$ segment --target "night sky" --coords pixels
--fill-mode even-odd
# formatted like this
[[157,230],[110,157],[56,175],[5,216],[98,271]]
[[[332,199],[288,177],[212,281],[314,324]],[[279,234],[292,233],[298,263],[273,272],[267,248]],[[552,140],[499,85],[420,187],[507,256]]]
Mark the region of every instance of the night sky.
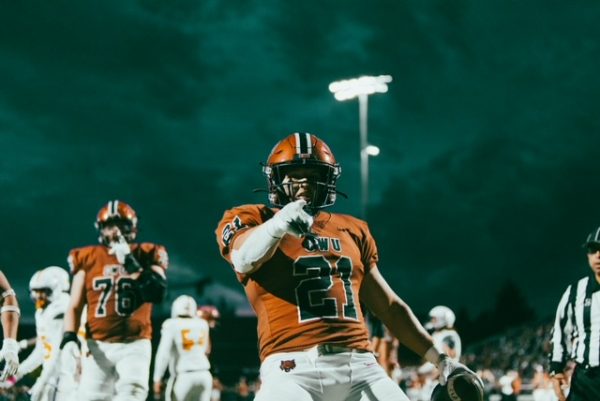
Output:
[[590,271],[580,246],[589,231],[600,225],[598,176],[600,68],[600,4],[596,1],[494,1],[456,0],[288,1],[148,0],[87,2],[75,1],[32,2],[0,1],[0,222],[0,264],[19,293],[24,311],[34,312],[25,288],[34,271],[50,264],[66,265],[68,250],[97,241],[93,223],[98,209],[110,199],[123,199],[139,211],[141,240],[165,244],[171,257],[170,280],[185,292],[184,284],[204,278],[242,299],[242,288],[219,255],[213,232],[224,210],[239,204],[265,202],[266,194],[251,192],[266,185],[259,166],[279,139],[295,131],[313,132],[328,143],[344,169],[338,187],[351,198],[338,200],[333,211],[360,214],[358,102],[337,102],[328,90],[330,81],[364,75],[392,74],[389,92],[369,98],[369,141],[381,147],[381,155],[371,159],[370,201],[367,218],[380,249],[380,269],[393,287],[420,314],[439,303],[477,313],[492,306],[497,290],[508,278],[516,282],[540,316],[551,315],[566,285]]

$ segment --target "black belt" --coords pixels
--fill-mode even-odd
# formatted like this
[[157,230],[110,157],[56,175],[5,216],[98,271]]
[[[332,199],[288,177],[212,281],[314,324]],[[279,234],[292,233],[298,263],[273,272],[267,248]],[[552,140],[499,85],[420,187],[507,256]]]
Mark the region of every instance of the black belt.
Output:
[[321,344],[317,346],[317,351],[318,355],[327,355],[348,352],[352,352],[365,353],[369,352],[368,350],[360,349],[353,348],[339,345],[331,344]]

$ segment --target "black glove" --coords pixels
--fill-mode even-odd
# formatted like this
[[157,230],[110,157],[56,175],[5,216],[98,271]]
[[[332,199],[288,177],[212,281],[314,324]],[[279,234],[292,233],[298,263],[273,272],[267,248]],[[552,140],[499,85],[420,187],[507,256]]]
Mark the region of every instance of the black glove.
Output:
[[125,259],[123,265],[126,271],[130,274],[137,272],[142,271],[142,267],[135,257],[130,253],[125,256]]
[[166,295],[167,289],[167,283],[164,277],[150,268],[143,270],[136,282],[140,297],[142,302],[159,303],[163,301]]

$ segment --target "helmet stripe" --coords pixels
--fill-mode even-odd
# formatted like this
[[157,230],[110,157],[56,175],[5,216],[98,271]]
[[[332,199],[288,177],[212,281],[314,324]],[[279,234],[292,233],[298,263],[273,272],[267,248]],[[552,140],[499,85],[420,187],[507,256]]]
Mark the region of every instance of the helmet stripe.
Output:
[[111,214],[111,215],[116,216],[118,215],[118,211],[119,201],[117,200],[116,199],[113,203],[113,210]]
[[310,133],[295,133],[296,150],[296,154],[303,155],[312,155],[312,144],[310,140]]

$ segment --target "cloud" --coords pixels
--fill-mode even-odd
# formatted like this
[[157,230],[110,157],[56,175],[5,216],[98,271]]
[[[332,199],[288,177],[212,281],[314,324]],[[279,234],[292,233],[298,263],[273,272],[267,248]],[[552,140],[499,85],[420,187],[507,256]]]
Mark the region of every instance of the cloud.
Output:
[[[511,277],[521,285],[535,307],[548,313],[554,306],[540,303],[548,300],[548,291],[558,295],[574,278],[587,274],[584,257],[578,245],[597,222],[590,215],[598,190],[580,185],[593,178],[594,173],[585,170],[586,162],[578,155],[539,149],[521,141],[499,137],[484,139],[468,148],[447,153],[407,176],[397,176],[385,191],[381,202],[370,209],[370,223],[379,243],[385,274],[405,291],[408,298],[415,298],[420,308],[430,307],[425,303],[437,303],[446,298],[473,308],[473,300],[487,300],[478,303],[480,308],[490,301],[489,293],[499,286],[503,277]],[[409,287],[406,280],[419,283]],[[580,269],[566,269],[580,264]]]

